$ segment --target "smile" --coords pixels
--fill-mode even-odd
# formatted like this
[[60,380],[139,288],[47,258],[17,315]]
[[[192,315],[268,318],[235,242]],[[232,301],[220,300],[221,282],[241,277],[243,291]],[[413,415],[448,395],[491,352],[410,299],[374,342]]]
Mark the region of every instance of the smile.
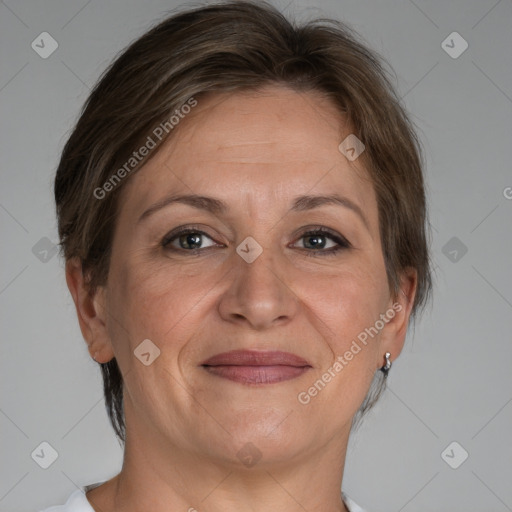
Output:
[[272,384],[296,378],[312,368],[306,360],[294,354],[278,351],[260,351],[236,350],[215,355],[203,362],[201,366],[211,374],[233,381],[246,384]]
[[205,365],[204,368],[210,373],[229,380],[246,384],[270,384],[292,379],[297,378],[311,368],[310,366],[299,367],[279,365],[261,366],[230,366],[226,365],[212,366]]

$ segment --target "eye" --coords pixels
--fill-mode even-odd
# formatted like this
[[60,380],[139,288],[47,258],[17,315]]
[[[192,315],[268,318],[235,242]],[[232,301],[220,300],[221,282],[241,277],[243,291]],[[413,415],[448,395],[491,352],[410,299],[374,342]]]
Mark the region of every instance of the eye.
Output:
[[[351,248],[351,244],[342,236],[331,230],[323,227],[314,227],[305,232],[300,236],[299,240],[302,240],[302,247],[291,245],[305,252],[307,256],[326,256],[333,255],[343,249]],[[222,244],[218,244],[208,235],[204,232],[192,226],[185,226],[176,229],[164,237],[161,244],[166,250],[178,252],[188,252],[192,254],[198,254],[209,248],[216,247],[222,247]],[[204,246],[205,239],[210,240],[211,244]]]
[[299,240],[302,240],[302,247],[297,247],[308,252],[307,256],[313,256],[332,255],[343,249],[351,248],[351,244],[342,236],[326,228],[320,227],[308,230],[301,235]]
[[[161,245],[168,250],[196,252],[202,249],[219,245],[212,240],[212,238],[202,231],[189,227],[180,228],[168,234],[162,241]],[[203,246],[205,238],[213,242],[211,245]]]

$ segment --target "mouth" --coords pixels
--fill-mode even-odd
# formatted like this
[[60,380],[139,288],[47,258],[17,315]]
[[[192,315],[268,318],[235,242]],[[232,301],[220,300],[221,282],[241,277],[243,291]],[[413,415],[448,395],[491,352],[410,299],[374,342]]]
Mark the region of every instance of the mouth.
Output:
[[233,381],[245,384],[271,384],[293,379],[298,377],[313,367],[306,360],[292,353],[277,351],[260,351],[237,350],[229,352],[218,354],[204,361],[201,365],[208,372],[213,375]]

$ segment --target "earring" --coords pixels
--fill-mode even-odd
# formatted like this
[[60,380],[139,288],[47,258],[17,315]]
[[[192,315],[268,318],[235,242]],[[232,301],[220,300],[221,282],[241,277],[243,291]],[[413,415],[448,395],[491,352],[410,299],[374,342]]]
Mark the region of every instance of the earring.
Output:
[[387,376],[388,374],[392,364],[390,360],[390,355],[392,355],[388,352],[385,353],[385,358],[386,362],[384,366],[380,368],[380,372],[381,370],[387,378]]

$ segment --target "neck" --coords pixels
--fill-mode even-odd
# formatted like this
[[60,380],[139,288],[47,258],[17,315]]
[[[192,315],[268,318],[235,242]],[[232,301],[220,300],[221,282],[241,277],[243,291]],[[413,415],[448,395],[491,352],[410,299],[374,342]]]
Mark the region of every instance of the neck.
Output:
[[127,425],[125,453],[122,470],[116,477],[88,493],[87,498],[97,512],[132,512],[149,509],[153,512],[166,512],[171,509],[193,512],[266,512],[270,510],[279,510],[283,512],[300,512],[318,510],[325,512],[348,512],[341,496],[341,488],[349,429],[342,435],[337,435],[322,447],[314,446],[302,450],[285,462],[262,457],[253,467],[246,467],[236,458],[213,456],[195,452],[191,448],[170,444],[168,438],[163,439],[156,431],[144,432],[144,425],[131,421]]

